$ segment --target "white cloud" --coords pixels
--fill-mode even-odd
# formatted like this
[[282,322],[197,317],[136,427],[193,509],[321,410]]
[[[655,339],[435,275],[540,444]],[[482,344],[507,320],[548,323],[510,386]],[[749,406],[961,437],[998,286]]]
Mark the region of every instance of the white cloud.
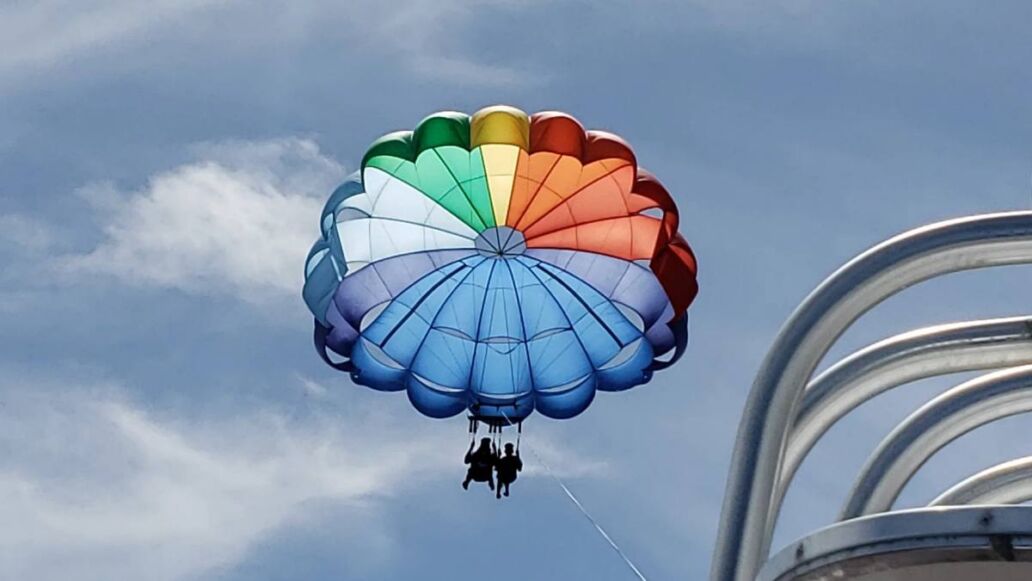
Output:
[[106,389],[85,393],[3,393],[5,406],[0,409],[0,447],[7,450],[0,463],[0,577],[7,579],[146,579],[154,581],[188,579],[214,567],[229,566],[244,556],[253,543],[287,523],[296,524],[309,502],[334,502],[355,517],[354,537],[345,544],[359,556],[391,550],[384,524],[368,517],[379,499],[434,469],[454,466],[432,439],[410,440],[374,418],[343,424],[327,420],[294,425],[275,415],[248,412],[234,419],[216,420],[157,419]]
[[554,475],[563,479],[592,478],[603,478],[611,474],[612,466],[606,461],[598,458],[573,454],[562,449],[545,432],[536,434],[527,438],[521,445],[521,456],[525,463],[525,471],[528,476],[552,477]]
[[[242,50],[245,55],[276,46],[278,51],[315,38],[337,38],[347,42],[350,54],[360,49],[381,56],[387,55],[411,74],[440,81],[493,86],[532,82],[542,78],[500,63],[488,63],[468,55],[475,52],[461,42],[469,30],[491,16],[491,10],[529,10],[539,3],[510,0],[402,0],[395,2],[356,0],[344,3],[321,1],[301,3],[275,4],[204,0],[156,0],[144,3],[127,0],[103,0],[86,3],[66,0],[40,0],[0,6],[0,81],[14,81],[27,74],[42,76],[69,67],[132,67],[194,50],[200,44],[228,53]],[[205,26],[214,21],[221,26]]]
[[328,194],[344,178],[344,168],[321,153],[313,142],[297,138],[267,141],[211,144],[197,148],[200,160],[157,174],[138,192],[121,192],[109,185],[93,184],[82,193],[94,203],[101,215],[104,238],[90,253],[65,257],[62,266],[74,273],[92,272],[113,275],[128,284],[173,288],[196,294],[226,293],[256,304],[281,297],[298,297],[301,287],[304,258],[318,234],[319,213]]
[[327,399],[330,395],[330,390],[320,382],[305,376],[299,375],[297,377],[300,384],[302,392],[305,397],[309,397],[318,400]]
[[26,251],[33,252],[44,251],[54,243],[54,236],[49,226],[30,217],[18,214],[0,214],[0,242],[10,243]]
[[[542,10],[545,2],[520,0],[410,0],[400,3],[385,3],[375,0],[359,3],[360,9],[353,6],[343,17],[352,33],[361,37],[372,47],[381,50],[387,49],[414,74],[444,82],[484,86],[510,86],[518,84],[538,84],[546,74],[538,70],[534,74],[496,62],[488,62],[469,56],[478,52],[461,42],[474,27],[492,26],[506,18],[496,12],[520,10]],[[360,12],[365,15],[359,27],[354,15]]]
[[411,54],[405,61],[410,69],[417,74],[437,80],[472,86],[492,86],[509,87],[517,85],[537,85],[548,75],[542,71],[531,75],[516,68],[493,64],[482,63],[463,57],[447,56],[439,54]]
[[167,27],[178,19],[215,4],[208,0],[154,0],[144,3],[128,0],[104,0],[85,3],[72,0],[37,0],[30,2],[5,3],[0,9],[0,70],[46,66],[81,55],[91,50],[142,37],[151,29],[161,26]]
[[[0,579],[101,581],[111,579],[183,580],[235,566],[263,539],[319,518],[308,508],[332,505],[346,559],[372,571],[396,556],[391,522],[382,519],[381,504],[415,486],[440,478],[458,478],[455,433],[441,425],[412,427],[382,413],[351,413],[346,423],[333,413],[312,413],[301,422],[262,408],[241,410],[232,417],[186,417],[149,411],[130,401],[121,388],[12,380],[8,372],[0,384],[0,506]],[[535,432],[532,444],[562,478],[601,476],[607,466],[593,458],[574,459],[550,443],[546,430]],[[533,458],[525,456],[527,477],[545,476]],[[300,379],[303,389],[313,380]]]

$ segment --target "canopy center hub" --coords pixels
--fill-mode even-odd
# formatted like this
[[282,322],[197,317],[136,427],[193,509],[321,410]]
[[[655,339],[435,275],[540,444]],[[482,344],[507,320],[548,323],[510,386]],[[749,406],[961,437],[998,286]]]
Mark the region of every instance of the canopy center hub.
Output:
[[527,247],[525,238],[522,232],[508,226],[500,226],[490,228],[481,232],[475,242],[475,247],[482,255],[497,258],[506,258],[523,254]]

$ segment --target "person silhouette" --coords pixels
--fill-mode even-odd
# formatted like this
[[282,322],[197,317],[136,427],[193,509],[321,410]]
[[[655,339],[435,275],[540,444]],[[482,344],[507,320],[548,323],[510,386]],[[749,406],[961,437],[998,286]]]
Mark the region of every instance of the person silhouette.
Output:
[[508,497],[510,484],[517,479],[517,473],[522,470],[523,464],[518,451],[514,452],[514,448],[512,443],[506,443],[504,447],[505,455],[498,457],[495,463],[498,485],[496,491],[496,498],[501,498],[503,486],[504,486],[504,495]]
[[469,465],[465,479],[462,483],[462,487],[468,490],[470,481],[487,482],[490,489],[495,490],[493,478],[493,470],[498,459],[497,450],[492,446],[490,438],[481,438],[481,445],[474,451],[474,442],[470,442],[470,447],[465,456],[464,463]]

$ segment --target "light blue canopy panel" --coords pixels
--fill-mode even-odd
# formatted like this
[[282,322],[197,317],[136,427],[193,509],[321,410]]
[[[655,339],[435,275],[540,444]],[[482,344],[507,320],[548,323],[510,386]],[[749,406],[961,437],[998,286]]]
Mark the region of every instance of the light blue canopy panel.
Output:
[[561,256],[564,263],[598,280],[609,296],[570,271],[530,255],[501,258],[463,251],[406,254],[376,263],[346,278],[339,286],[326,319],[334,323],[331,342],[352,359],[354,381],[383,391],[407,390],[414,406],[427,416],[446,417],[470,408],[482,415],[520,419],[535,409],[550,417],[565,418],[578,414],[590,404],[596,389],[617,391],[648,381],[655,350],[645,334],[644,324],[654,323],[670,306],[664,301],[642,301],[642,288],[655,278],[639,275],[640,266],[603,256]]

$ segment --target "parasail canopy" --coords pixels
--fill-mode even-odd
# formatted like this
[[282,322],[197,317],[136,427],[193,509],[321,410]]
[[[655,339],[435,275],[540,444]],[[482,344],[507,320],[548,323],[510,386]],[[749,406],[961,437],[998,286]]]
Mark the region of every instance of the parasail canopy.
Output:
[[619,391],[644,383],[679,357],[686,343],[685,311],[697,293],[695,257],[678,230],[678,212],[672,198],[658,181],[640,168],[630,147],[615,134],[586,130],[571,116],[553,111],[529,115],[515,108],[496,105],[469,115],[452,112],[437,113],[423,120],[414,131],[388,134],[374,143],[363,158],[361,169],[331,195],[320,218],[322,234],[307,258],[304,298],[315,318],[315,344],[328,364],[350,373],[354,382],[383,391],[406,391],[414,407],[429,417],[449,417],[467,410],[485,421],[518,421],[536,410],[551,418],[571,418],[588,407],[597,391]]

